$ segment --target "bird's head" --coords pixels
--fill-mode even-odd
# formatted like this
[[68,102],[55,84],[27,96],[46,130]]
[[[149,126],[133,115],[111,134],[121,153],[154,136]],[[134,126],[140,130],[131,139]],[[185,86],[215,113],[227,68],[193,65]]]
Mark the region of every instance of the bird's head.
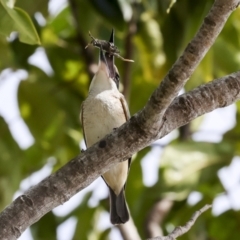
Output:
[[[105,72],[107,76],[113,80],[116,84],[118,89],[119,87],[119,82],[120,78],[117,67],[115,66],[114,61],[114,55],[112,55],[106,52],[104,53],[101,47],[100,49],[99,66],[99,70],[101,70]],[[114,31],[113,29],[110,37],[109,42],[109,43],[114,45]]]

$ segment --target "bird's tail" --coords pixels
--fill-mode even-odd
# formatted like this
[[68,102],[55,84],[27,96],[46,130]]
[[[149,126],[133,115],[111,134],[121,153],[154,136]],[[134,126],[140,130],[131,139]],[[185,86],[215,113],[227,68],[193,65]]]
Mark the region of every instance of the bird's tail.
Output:
[[122,224],[126,223],[129,219],[129,214],[125,199],[124,188],[123,186],[123,188],[119,194],[120,195],[116,195],[113,190],[109,187],[110,193],[110,217],[111,223],[115,225],[118,224]]

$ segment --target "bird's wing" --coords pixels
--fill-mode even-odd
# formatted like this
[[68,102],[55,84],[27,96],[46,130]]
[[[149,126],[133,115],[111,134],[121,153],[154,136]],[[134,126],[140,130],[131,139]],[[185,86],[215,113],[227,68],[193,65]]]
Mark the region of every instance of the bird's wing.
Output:
[[82,126],[84,141],[87,148],[87,145],[85,133],[84,129],[83,116],[84,112],[83,114],[84,110],[84,101],[81,106],[80,115],[80,121]]
[[[131,116],[130,117],[130,112],[126,101],[123,95],[122,95],[120,99],[124,112],[126,120],[127,121],[129,120]],[[131,162],[131,158],[129,158],[128,161],[128,169],[130,169]]]
[[129,109],[126,101],[123,95],[122,95],[120,99],[124,112],[126,120],[127,122],[129,120],[131,116],[130,115]]

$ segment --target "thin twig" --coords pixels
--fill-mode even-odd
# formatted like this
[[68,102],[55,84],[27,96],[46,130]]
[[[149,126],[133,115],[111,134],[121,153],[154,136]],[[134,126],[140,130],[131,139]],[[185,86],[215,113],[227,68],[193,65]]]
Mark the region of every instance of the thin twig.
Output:
[[199,210],[194,213],[192,217],[184,226],[180,226],[174,229],[172,233],[169,236],[173,238],[173,239],[178,237],[189,231],[196,221],[200,215],[212,207],[212,205],[206,205]]
[[178,237],[182,236],[184,234],[189,231],[196,221],[201,214],[206,211],[212,207],[212,205],[205,205],[204,207],[194,213],[190,220],[183,226],[179,226],[174,229],[172,233],[171,232],[168,236],[164,236],[162,237],[160,236],[158,237],[146,239],[149,240],[174,240]]
[[146,228],[146,236],[150,238],[154,237],[155,236],[162,236],[163,234],[163,232],[161,226],[166,216],[169,212],[171,209],[173,205],[173,201],[169,199],[165,198],[166,199],[162,199],[155,203],[152,208],[151,208],[147,217],[145,226]]

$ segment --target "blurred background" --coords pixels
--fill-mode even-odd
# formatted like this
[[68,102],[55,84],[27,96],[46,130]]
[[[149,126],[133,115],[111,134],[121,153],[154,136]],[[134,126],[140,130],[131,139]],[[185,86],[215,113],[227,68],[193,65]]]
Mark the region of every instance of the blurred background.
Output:
[[[14,4],[27,12],[33,21],[41,40],[41,45],[29,45],[19,41],[18,34],[14,32],[7,38],[0,35],[0,199],[0,211],[4,209],[12,200],[78,155],[84,146],[79,114],[82,101],[87,97],[89,84],[97,68],[98,58],[98,50],[91,46],[84,48],[91,40],[88,34],[89,30],[95,38],[108,40],[112,29],[115,29],[115,42],[124,58],[134,59],[134,63],[124,62],[119,59],[115,60],[121,76],[121,90],[127,98],[132,116],[143,107],[152,93],[195,34],[214,0],[100,0],[37,0],[33,1],[21,0]],[[199,218],[192,229],[179,239],[203,240],[208,239],[239,239],[240,235],[240,143],[239,139],[240,129],[240,105],[238,103],[225,108],[216,110],[174,131],[167,136],[134,155],[126,189],[126,197],[133,220],[141,239],[154,236],[162,231],[166,235],[177,226],[185,224],[194,212],[206,204],[213,203],[213,208]],[[100,178],[66,203],[50,212],[23,233],[20,240],[41,240],[102,239],[117,240],[124,239],[119,228],[110,224],[109,213],[108,189]],[[238,9],[230,17],[222,32],[182,91],[186,92],[200,85],[238,70],[240,65],[240,9]]]

